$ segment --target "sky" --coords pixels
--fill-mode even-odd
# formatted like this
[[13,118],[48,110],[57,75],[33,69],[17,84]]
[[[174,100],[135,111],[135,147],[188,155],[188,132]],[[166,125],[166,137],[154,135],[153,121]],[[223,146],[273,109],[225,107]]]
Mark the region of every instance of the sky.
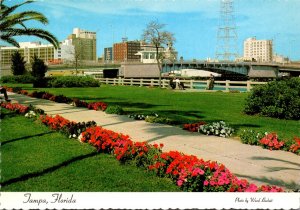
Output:
[[[215,57],[217,42],[217,35],[220,17],[220,4],[221,0],[37,0],[36,2],[23,6],[17,11],[26,10],[33,10],[41,12],[48,18],[49,24],[45,26],[39,23],[33,22],[28,22],[28,26],[46,29],[56,36],[61,42],[70,34],[75,27],[90,31],[95,31],[97,34],[97,56],[100,57],[103,53],[104,47],[111,47],[113,43],[122,42],[122,37],[126,37],[130,40],[139,40],[148,23],[152,21],[157,21],[165,25],[165,30],[173,33],[176,40],[174,46],[178,53],[178,57],[182,56],[186,60],[197,59],[201,60]],[[300,0],[234,0],[235,16],[235,21],[238,39],[238,52],[242,57],[243,51],[243,41],[250,37],[256,37],[256,39],[272,39],[274,43],[275,53],[289,57],[293,60],[300,60]],[[40,41],[37,37],[18,37],[16,41]],[[4,0],[9,5],[24,1],[19,0]]]

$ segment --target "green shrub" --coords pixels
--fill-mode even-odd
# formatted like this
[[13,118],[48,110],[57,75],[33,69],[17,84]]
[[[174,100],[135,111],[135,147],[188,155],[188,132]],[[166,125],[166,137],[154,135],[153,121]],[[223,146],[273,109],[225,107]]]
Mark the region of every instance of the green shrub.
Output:
[[17,84],[15,83],[24,84],[29,84],[34,82],[34,77],[28,74],[24,75],[18,75],[14,76],[12,75],[2,76],[1,79],[1,83],[13,83]]
[[251,130],[243,130],[239,135],[241,139],[242,143],[246,144],[255,145],[259,145],[259,141],[264,135],[262,133]]
[[59,77],[52,77],[52,78],[48,85],[50,87],[56,87],[54,88],[63,87],[99,87],[100,85],[100,83],[92,77],[86,76],[61,76]]
[[175,121],[171,119],[166,117],[156,116],[147,116],[145,119],[146,122],[153,123],[167,124],[172,125],[177,123]]
[[244,111],[247,114],[260,114],[266,116],[277,118],[299,120],[300,118],[300,78],[293,78],[284,80],[274,81],[267,84],[254,87],[250,94],[246,100]]
[[11,56],[12,65],[11,66],[11,70],[13,75],[21,75],[25,74],[26,70],[25,66],[26,62],[25,60],[24,62],[24,57],[17,51],[15,51]]
[[32,65],[31,63],[32,69],[31,74],[36,78],[44,78],[45,76],[46,71],[47,73],[48,68],[45,64],[43,60],[39,58],[35,55],[34,55],[32,59]]
[[34,79],[33,83],[33,87],[36,88],[44,88],[48,87],[48,78],[38,78],[38,77]]
[[105,111],[107,114],[116,114],[121,115],[125,112],[124,111],[121,106],[117,105],[110,105],[112,106],[108,106]]

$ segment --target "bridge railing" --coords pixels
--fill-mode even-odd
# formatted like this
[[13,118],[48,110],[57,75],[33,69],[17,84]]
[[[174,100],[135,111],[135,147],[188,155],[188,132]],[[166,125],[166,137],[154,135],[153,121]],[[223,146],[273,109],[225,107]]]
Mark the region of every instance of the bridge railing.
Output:
[[[158,87],[159,85],[159,81],[158,79],[132,78],[99,78],[95,77],[100,83],[105,84],[116,85],[139,86]],[[215,81],[213,90],[217,91],[219,90],[229,92],[229,91],[233,91],[248,92],[249,91],[256,85],[266,84],[266,82],[256,82],[248,80],[249,81],[233,81],[227,80],[225,81]],[[185,80],[180,80],[184,85],[185,89],[205,90],[207,89],[210,81],[208,80],[195,80],[183,79]],[[170,88],[170,81],[166,79],[162,79],[161,84],[162,88]]]

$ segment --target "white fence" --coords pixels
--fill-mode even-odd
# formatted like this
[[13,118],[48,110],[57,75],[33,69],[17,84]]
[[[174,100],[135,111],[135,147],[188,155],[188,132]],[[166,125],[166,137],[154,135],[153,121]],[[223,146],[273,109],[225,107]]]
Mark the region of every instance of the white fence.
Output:
[[[233,81],[227,80],[225,81],[215,81],[214,84],[214,90],[230,91],[234,91],[234,90],[243,92],[250,91],[253,86],[257,85],[266,84],[266,82],[254,82],[249,80],[247,81]],[[141,79],[127,78],[123,78],[119,77],[121,78],[95,78],[98,80],[103,84],[119,85],[140,86],[150,86],[152,87],[159,86],[159,80],[157,79]],[[184,80],[180,80],[181,83],[183,83],[185,88],[188,89],[194,89],[203,90],[207,89],[209,82],[209,80],[190,80],[186,79]],[[161,87],[164,88],[169,88],[170,86],[170,81],[166,79],[162,79],[161,82]]]

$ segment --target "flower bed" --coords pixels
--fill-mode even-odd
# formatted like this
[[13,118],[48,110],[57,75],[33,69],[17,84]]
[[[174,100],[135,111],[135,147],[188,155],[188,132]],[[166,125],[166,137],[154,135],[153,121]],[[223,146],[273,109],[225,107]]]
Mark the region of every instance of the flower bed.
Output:
[[279,141],[278,139],[278,135],[275,133],[272,133],[265,135],[259,142],[263,147],[268,149],[273,150],[273,149],[277,150],[283,147],[284,146],[284,142],[283,141]]
[[105,111],[107,107],[107,104],[103,102],[91,102],[93,103],[89,103],[87,108],[90,109],[97,110],[95,111],[100,110]]
[[75,123],[77,122],[70,121],[58,115],[54,116],[54,117],[47,115],[41,115],[40,118],[41,122],[49,127],[54,130],[60,131],[68,136],[70,137],[68,138],[78,138],[83,131],[90,127],[96,126],[96,122],[92,121],[84,122]]
[[259,187],[250,183],[245,179],[240,180],[229,171],[224,165],[209,161],[205,161],[194,156],[186,155],[176,151],[166,152],[161,152],[162,145],[151,145],[145,142],[133,142],[128,136],[111,131],[97,126],[98,127],[89,128],[84,132],[82,134],[81,141],[95,146],[99,152],[111,153],[115,155],[118,160],[123,162],[134,161],[136,165],[144,167],[151,171],[153,171],[160,176],[168,177],[172,179],[179,187],[185,191],[196,191],[200,192],[204,191],[209,192],[259,192],[263,191],[272,192],[282,192],[284,189],[274,186],[263,186]]
[[24,114],[28,112],[29,111],[29,107],[28,106],[20,105],[22,104],[13,103],[5,102],[1,102],[1,107],[4,108],[9,109],[7,110],[18,112],[16,113]]
[[299,155],[300,155],[300,138],[298,137],[294,137],[294,139],[295,143],[290,146],[289,151],[290,151]]
[[261,146],[264,148],[271,150],[283,150],[292,152],[298,155],[300,155],[300,138],[295,136],[293,140],[285,141],[281,140],[275,132],[271,133],[269,133],[265,132],[264,134],[261,132],[256,132],[252,130],[244,130],[244,131],[240,133],[241,140],[243,144],[257,145]]
[[[78,135],[81,131],[82,126],[84,130],[80,135],[79,139],[96,147],[99,152],[110,153],[114,155],[118,160],[124,163],[129,161],[134,163],[138,166],[143,167],[158,174],[159,176],[170,177],[183,191],[212,192],[283,192],[283,189],[275,186],[264,186],[259,187],[243,179],[241,180],[234,175],[223,165],[216,162],[203,160],[191,155],[186,155],[177,151],[162,152],[163,145],[152,145],[145,142],[133,142],[129,136],[118,133],[102,128],[91,122],[79,124],[68,120],[58,115],[55,116],[41,115],[40,120],[52,129],[66,133],[73,137],[73,131],[76,130]],[[18,112],[24,114],[28,107],[18,104],[12,105],[7,103],[5,107],[3,102],[1,106],[9,109],[14,106],[19,110],[23,110]],[[10,110],[16,110],[14,107]]]
[[200,132],[206,135],[213,135],[223,137],[228,137],[232,135],[234,131],[234,129],[228,126],[224,121],[219,121],[221,122],[214,122],[210,124],[201,125],[199,129],[199,133]]
[[73,99],[70,98],[63,95],[57,95],[57,96],[47,92],[43,91],[34,91],[30,93],[29,93],[25,90],[23,90],[19,88],[13,88],[5,87],[7,91],[25,95],[27,95],[30,97],[39,98],[48,100],[53,101],[59,103],[67,103],[77,107],[85,107],[89,109],[105,111],[107,107],[107,104],[103,102],[96,102],[88,103],[75,98]]
[[200,122],[188,124],[184,124],[183,127],[184,130],[187,130],[191,132],[199,132],[199,129],[201,125],[205,125],[207,123],[203,121]]
[[83,107],[87,108],[89,104],[87,102],[79,100],[80,99],[74,98],[70,105],[78,107]]

